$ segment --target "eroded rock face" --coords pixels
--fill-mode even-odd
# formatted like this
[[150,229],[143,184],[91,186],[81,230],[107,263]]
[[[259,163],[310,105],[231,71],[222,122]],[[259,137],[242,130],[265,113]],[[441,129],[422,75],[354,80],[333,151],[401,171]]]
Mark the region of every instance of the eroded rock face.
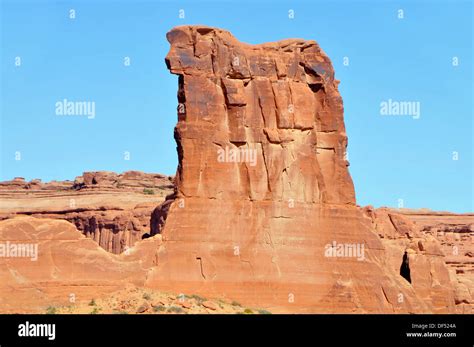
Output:
[[[69,221],[19,216],[6,220],[0,221],[0,243],[1,247],[0,266],[0,313],[45,313],[48,307],[71,305],[73,298],[79,302],[96,298],[122,288],[127,284],[142,285],[145,274],[142,261],[135,258],[133,254],[120,256],[106,252],[93,241],[85,237]],[[6,249],[19,249],[20,245],[23,250],[15,253],[5,254]]]
[[[354,190],[345,159],[347,140],[344,127],[342,102],[330,61],[314,41],[288,40],[259,45],[249,45],[238,42],[229,32],[214,28],[186,26],[173,29],[167,36],[171,46],[166,62],[171,72],[179,75],[178,108],[178,123],[175,130],[179,159],[175,191],[163,206],[154,211],[154,233],[161,233],[164,240],[158,255],[158,266],[149,273],[146,284],[150,286],[219,297],[228,297],[249,305],[257,304],[277,312],[433,312],[435,303],[425,298],[429,291],[419,295],[411,284],[394,268],[382,242],[375,231],[372,219],[355,205]],[[448,299],[439,304],[438,311],[450,311],[454,302]]]
[[73,181],[55,181],[43,183],[39,179],[28,182],[21,178],[17,178],[11,181],[0,182],[0,220],[12,218],[19,215],[28,215],[40,218],[62,219],[73,223],[83,234],[97,242],[104,249],[112,253],[118,254],[124,252],[145,236],[150,235],[150,225],[151,215],[157,204],[161,203],[166,195],[173,191],[173,178],[158,174],[129,171],[119,174],[107,171],[84,172]]
[[421,235],[428,239],[436,239],[438,242],[438,246],[444,255],[444,262],[446,263],[454,290],[456,311],[460,313],[474,313],[474,214],[458,214],[446,212],[437,212],[426,210],[402,210],[398,211],[405,218],[415,224]]
[[353,183],[347,169],[348,163],[344,158],[347,142],[343,119],[343,108],[332,66],[329,59],[314,41],[292,40],[253,46],[240,43],[229,33],[223,30],[201,27],[173,29],[167,36],[172,46],[165,60],[171,72],[179,75],[179,120],[175,134],[180,162],[177,178],[179,196],[219,199],[244,199],[254,201],[295,201],[316,203],[355,204]]
[[418,296],[431,307],[432,312],[438,313],[455,312],[455,288],[449,272],[445,262],[446,258],[439,241],[431,235],[424,234],[416,224],[404,215],[386,208],[375,209],[367,207],[363,210],[372,221],[373,228],[378,234],[385,249],[385,254],[387,261],[387,266],[404,278],[413,288]]

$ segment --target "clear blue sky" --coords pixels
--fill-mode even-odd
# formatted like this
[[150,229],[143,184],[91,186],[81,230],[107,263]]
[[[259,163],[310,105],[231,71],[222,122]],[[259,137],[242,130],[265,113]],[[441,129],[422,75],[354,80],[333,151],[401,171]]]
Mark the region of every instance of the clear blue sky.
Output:
[[[258,43],[296,37],[316,40],[333,61],[345,107],[345,118],[349,141],[350,170],[355,186],[359,205],[396,206],[401,198],[405,207],[464,212],[473,212],[473,158],[472,1],[338,1],[276,2],[240,1],[203,2],[173,1],[37,1],[1,0],[1,164],[0,181],[19,176],[29,179],[72,179],[84,171],[109,170],[120,172],[132,169],[169,174],[175,174],[177,159],[173,131],[176,121],[177,77],[168,73],[164,62],[169,46],[164,35],[175,25],[204,24],[229,29],[241,42]],[[55,102],[63,99],[96,101],[96,118],[55,116]],[[421,118],[416,120],[409,116],[380,116],[380,103],[387,99],[421,102]],[[123,61],[125,56],[131,57],[131,65],[125,68]],[[76,19],[69,19],[69,9],[76,10]],[[452,66],[452,57],[459,57],[459,66]],[[14,66],[16,56],[21,57],[21,67]],[[185,19],[179,19],[179,9],[185,9]],[[295,19],[288,19],[289,9],[294,9]],[[404,19],[398,19],[398,9],[404,10]],[[343,66],[343,57],[349,57],[349,66]],[[21,152],[21,160],[15,160],[15,151]],[[124,151],[130,152],[130,160],[124,160]],[[453,160],[453,151],[459,152],[459,160]]]

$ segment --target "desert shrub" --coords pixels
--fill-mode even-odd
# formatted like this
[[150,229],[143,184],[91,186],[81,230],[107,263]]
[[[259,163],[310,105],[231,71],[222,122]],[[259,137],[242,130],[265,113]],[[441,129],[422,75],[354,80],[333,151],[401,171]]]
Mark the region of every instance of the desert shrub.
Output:
[[52,306],[49,306],[46,310],[46,314],[56,314],[56,308]]
[[154,306],[153,308],[154,312],[164,312],[166,309],[166,307],[162,305],[157,305],[159,306]]
[[199,304],[203,304],[201,303],[207,300],[207,299],[198,295],[197,295],[193,294],[195,295],[187,296],[188,298],[196,300],[196,302]]
[[172,313],[184,313],[184,312],[183,308],[176,306],[172,306],[167,309],[167,312]]
[[153,189],[145,188],[143,190],[144,195],[145,194],[150,195],[154,195],[155,193],[155,191]]

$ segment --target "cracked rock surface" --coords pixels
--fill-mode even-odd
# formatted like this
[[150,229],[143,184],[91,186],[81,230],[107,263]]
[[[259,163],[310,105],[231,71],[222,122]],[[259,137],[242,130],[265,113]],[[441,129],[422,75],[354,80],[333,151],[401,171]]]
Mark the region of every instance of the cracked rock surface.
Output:
[[[152,232],[161,234],[163,239],[157,258],[157,266],[150,271],[145,285],[155,287],[235,299],[250,305],[257,304],[276,312],[445,312],[453,310],[454,300],[445,265],[438,257],[420,254],[413,274],[420,292],[399,274],[393,259],[405,245],[397,244],[397,251],[388,251],[376,231],[373,220],[356,205],[353,185],[345,158],[347,142],[343,119],[343,108],[331,62],[315,41],[295,39],[257,45],[242,44],[227,31],[201,26],[184,26],[172,29],[167,36],[171,46],[165,61],[171,73],[178,75],[178,121],[175,131],[179,160],[175,191],[162,206],[156,209]],[[327,247],[334,244],[363,247],[363,259],[350,255],[328,256]],[[433,281],[420,284],[418,268],[430,271]],[[397,224],[409,228],[408,222],[400,222],[400,216]],[[432,293],[437,299],[426,300]],[[433,290],[431,283],[439,284]]]

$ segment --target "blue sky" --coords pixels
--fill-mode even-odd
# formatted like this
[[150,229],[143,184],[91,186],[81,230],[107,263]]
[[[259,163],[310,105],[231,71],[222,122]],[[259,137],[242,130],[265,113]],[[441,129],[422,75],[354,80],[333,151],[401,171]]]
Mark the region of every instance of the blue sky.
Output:
[[[175,25],[203,24],[225,28],[243,42],[260,43],[294,37],[316,40],[332,60],[344,102],[346,127],[349,138],[348,152],[358,205],[397,206],[402,198],[404,207],[465,212],[473,212],[473,177],[472,24],[473,10],[471,1],[264,1],[222,1],[218,2],[178,1],[41,1],[1,0],[1,160],[0,181],[19,176],[29,179],[72,179],[84,171],[107,170],[121,172],[131,169],[169,174],[175,174],[177,159],[173,131],[177,118],[177,77],[168,73],[164,62],[169,46],[164,35]],[[85,100],[96,102],[96,115],[94,119],[79,116],[63,117],[55,115],[55,102],[65,99],[80,101]],[[421,115],[419,119],[408,116],[381,116],[379,103],[388,100],[420,102]],[[69,19],[70,9],[75,9],[76,19]],[[21,57],[21,66],[15,66],[15,57]],[[131,64],[124,67],[124,58],[129,56]],[[179,9],[184,9],[185,19],[179,18]],[[293,20],[288,17],[289,9],[295,11]],[[349,57],[349,66],[343,65],[344,57]],[[453,57],[457,57],[459,64],[453,67]],[[15,160],[15,152],[20,152],[21,160]],[[130,152],[130,160],[125,160],[124,152]],[[403,19],[398,19],[399,9],[403,10]],[[453,152],[458,152],[458,160],[453,160]]]

